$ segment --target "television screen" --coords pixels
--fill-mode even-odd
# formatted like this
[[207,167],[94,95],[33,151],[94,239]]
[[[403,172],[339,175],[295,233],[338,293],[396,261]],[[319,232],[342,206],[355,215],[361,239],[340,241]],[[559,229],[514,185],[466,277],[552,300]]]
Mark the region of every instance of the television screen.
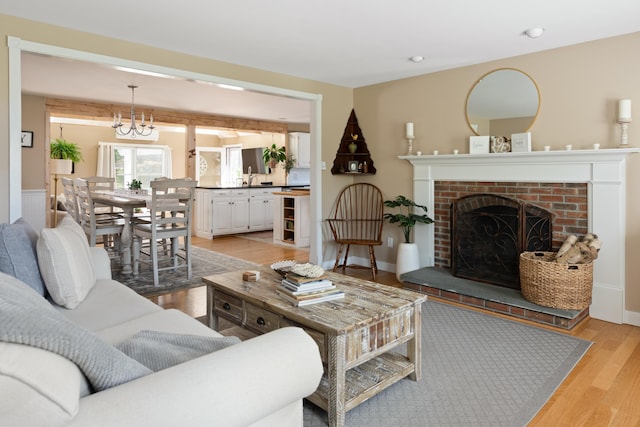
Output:
[[264,148],[243,148],[242,151],[243,173],[245,174],[248,173],[248,167],[251,167],[252,174],[264,174],[268,172],[263,161],[263,156]]

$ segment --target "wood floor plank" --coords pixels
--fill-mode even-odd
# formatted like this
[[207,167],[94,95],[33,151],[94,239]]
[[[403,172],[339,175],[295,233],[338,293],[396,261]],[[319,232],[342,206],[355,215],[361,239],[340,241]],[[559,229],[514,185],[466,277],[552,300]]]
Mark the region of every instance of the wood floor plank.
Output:
[[[529,427],[568,426],[586,426],[590,427],[609,426],[640,426],[640,328],[628,325],[618,325],[594,319],[588,318],[571,331],[547,328],[595,342],[587,353],[529,425]],[[292,259],[301,262],[308,262],[308,250],[271,245],[269,232],[240,236],[228,236],[209,239],[193,238],[194,245],[258,263],[269,264],[279,260]],[[196,318],[206,313],[206,289],[204,286],[156,298],[156,302],[165,307],[180,309]],[[379,271],[376,282],[392,286],[401,287],[393,272]],[[347,269],[346,275],[370,279],[370,271],[362,269]]]

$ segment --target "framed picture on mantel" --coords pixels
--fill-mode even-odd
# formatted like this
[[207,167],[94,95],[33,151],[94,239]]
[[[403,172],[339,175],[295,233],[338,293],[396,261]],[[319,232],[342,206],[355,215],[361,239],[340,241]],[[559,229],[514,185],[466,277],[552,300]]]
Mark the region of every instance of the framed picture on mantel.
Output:
[[469,154],[488,154],[490,151],[490,140],[489,136],[470,136],[469,143]]
[[531,133],[529,132],[522,133],[512,134],[511,147],[512,152],[531,152]]

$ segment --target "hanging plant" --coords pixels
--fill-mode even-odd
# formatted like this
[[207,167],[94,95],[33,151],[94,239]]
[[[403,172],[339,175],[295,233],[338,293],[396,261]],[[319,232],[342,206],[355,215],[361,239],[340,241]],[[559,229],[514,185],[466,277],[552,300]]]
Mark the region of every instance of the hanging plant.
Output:
[[51,142],[50,147],[50,159],[65,159],[70,160],[74,163],[82,162],[83,158],[82,154],[77,144],[66,141],[64,138],[59,138]]
[[285,162],[287,158],[285,146],[277,147],[275,143],[269,147],[265,147],[263,154],[263,158],[264,164],[272,169],[276,167],[279,162]]

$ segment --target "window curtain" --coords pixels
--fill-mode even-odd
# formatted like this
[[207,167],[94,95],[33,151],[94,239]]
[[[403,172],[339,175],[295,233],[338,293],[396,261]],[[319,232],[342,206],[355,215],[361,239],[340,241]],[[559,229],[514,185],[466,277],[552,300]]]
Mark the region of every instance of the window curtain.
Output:
[[167,146],[162,146],[164,153],[164,158],[165,160],[163,166],[164,170],[162,175],[168,178],[173,178],[172,175],[172,158],[171,149]]
[[111,178],[115,177],[115,161],[114,148],[116,144],[112,143],[103,142],[99,142],[98,147],[98,156],[97,165],[96,176],[110,177]]

